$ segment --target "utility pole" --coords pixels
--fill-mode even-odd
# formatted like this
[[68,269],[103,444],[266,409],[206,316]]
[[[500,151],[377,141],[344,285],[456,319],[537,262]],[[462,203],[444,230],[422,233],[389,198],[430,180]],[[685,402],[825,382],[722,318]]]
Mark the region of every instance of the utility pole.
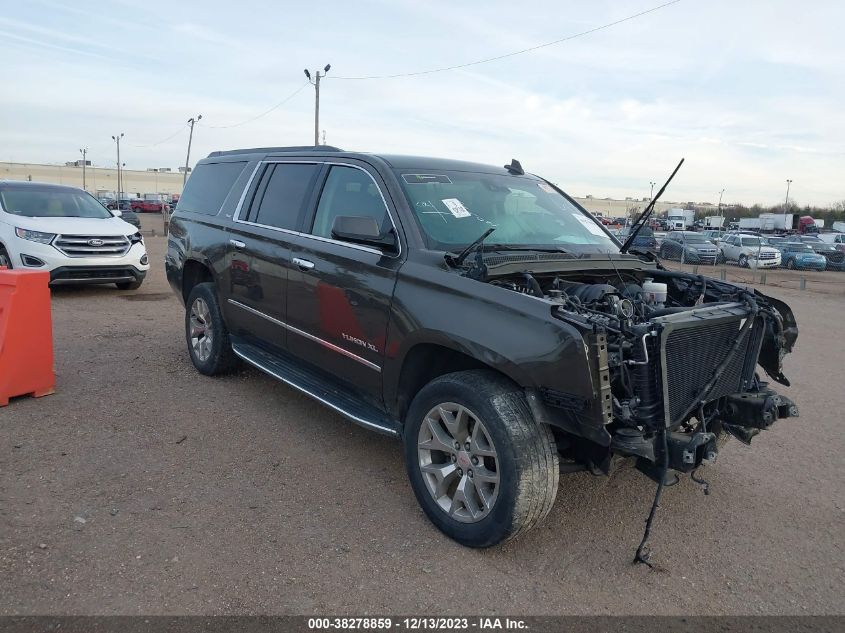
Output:
[[719,228],[720,233],[723,231],[724,227],[723,228],[724,220],[721,208],[722,198],[725,190],[724,188],[719,192],[718,213],[719,217],[721,218]]
[[185,168],[183,175],[183,190],[185,185],[188,173],[193,131],[196,122],[202,119],[202,115],[200,113],[196,118],[192,117],[186,122],[190,125],[189,140]]
[[86,182],[86,171],[87,155],[88,147],[79,150],[83,158],[83,162],[82,166],[83,172],[83,189],[87,191]]
[[785,215],[788,211],[788,204],[789,190],[792,180],[793,179],[788,179],[786,180],[787,186],[786,196],[785,200],[784,213]]
[[332,66],[328,63],[323,70],[323,74],[321,75],[319,70],[314,72],[314,78],[312,79],[311,73],[305,68],[304,73],[310,83],[315,86],[315,116],[314,139],[314,143],[315,147],[319,145],[319,115],[320,79],[326,75]]
[[117,203],[119,208],[120,201],[122,197],[122,184],[121,173],[120,150],[120,139],[125,135],[122,132],[118,135],[113,135],[112,138],[116,143],[117,149],[117,165],[118,195]]

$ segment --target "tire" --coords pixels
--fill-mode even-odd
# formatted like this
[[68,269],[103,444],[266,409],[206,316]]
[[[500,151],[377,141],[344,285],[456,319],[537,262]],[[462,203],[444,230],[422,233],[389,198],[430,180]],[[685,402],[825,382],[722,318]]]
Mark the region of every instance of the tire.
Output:
[[788,259],[786,265],[787,269],[794,270],[796,269],[795,261],[792,259]]
[[136,290],[142,286],[143,280],[136,280],[132,282],[120,282],[115,284],[119,290]]
[[[417,500],[427,516],[442,532],[462,545],[479,548],[492,546],[511,539],[535,526],[548,514],[555,500],[559,477],[559,464],[556,444],[550,428],[536,423],[520,387],[492,370],[473,370],[448,374],[437,378],[421,389],[409,407],[404,432],[404,447],[407,472]],[[459,498],[458,489],[466,486],[466,504]],[[454,428],[452,436],[443,420],[450,419]],[[441,481],[446,482],[441,495],[437,488]],[[488,506],[482,500],[482,490],[488,501]],[[455,450],[455,437],[461,449]]]
[[742,268],[748,267],[748,259],[746,255],[742,253],[739,257],[738,261],[738,265]]
[[5,267],[9,269],[13,269],[11,258],[8,253],[4,247],[0,246],[0,267]]
[[210,376],[223,374],[232,370],[237,365],[237,358],[232,350],[228,332],[220,308],[214,283],[207,282],[195,285],[186,301],[185,320],[186,340],[190,357],[195,367],[200,373]]
[[661,246],[659,253],[660,258],[669,260],[668,251],[665,247]]
[[716,263],[717,265],[722,264],[724,264],[726,261],[725,257],[723,253],[719,252],[716,257]]

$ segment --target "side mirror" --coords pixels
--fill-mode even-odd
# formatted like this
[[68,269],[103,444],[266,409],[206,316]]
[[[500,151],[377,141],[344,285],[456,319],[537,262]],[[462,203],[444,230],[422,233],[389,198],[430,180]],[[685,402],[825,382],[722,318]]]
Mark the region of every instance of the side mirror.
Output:
[[113,209],[115,210],[111,210],[111,214],[112,213],[114,217],[121,217],[122,215],[122,211],[118,209]]
[[370,216],[353,216],[336,216],[333,222],[331,234],[334,239],[371,246],[388,250],[395,250],[398,238],[392,230],[384,234],[380,233],[380,227],[374,218]]

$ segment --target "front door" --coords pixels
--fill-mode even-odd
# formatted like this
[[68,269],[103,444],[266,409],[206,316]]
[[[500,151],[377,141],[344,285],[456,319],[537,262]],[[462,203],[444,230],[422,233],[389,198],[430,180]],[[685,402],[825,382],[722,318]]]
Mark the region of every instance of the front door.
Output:
[[346,242],[332,238],[331,229],[335,216],[372,216],[384,233],[392,231],[399,237],[378,175],[358,165],[333,164],[329,168],[314,215],[292,248],[292,262],[288,290],[289,350],[295,355],[331,373],[375,400],[380,401],[382,388],[381,369],[384,358],[390,307],[401,255],[401,247],[390,251]]

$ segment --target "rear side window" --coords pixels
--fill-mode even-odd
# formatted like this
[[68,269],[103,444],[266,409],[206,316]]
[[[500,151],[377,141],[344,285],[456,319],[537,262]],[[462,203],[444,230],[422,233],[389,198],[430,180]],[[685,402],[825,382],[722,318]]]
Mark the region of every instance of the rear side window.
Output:
[[220,210],[232,186],[245,167],[246,162],[223,162],[221,163],[206,163],[198,165],[194,169],[178,202],[177,210],[193,212],[209,215],[216,215]]
[[316,177],[319,170],[319,165],[311,164],[278,163],[268,167],[257,189],[249,215],[249,221],[268,226],[291,230],[298,228],[300,218],[304,212]]

